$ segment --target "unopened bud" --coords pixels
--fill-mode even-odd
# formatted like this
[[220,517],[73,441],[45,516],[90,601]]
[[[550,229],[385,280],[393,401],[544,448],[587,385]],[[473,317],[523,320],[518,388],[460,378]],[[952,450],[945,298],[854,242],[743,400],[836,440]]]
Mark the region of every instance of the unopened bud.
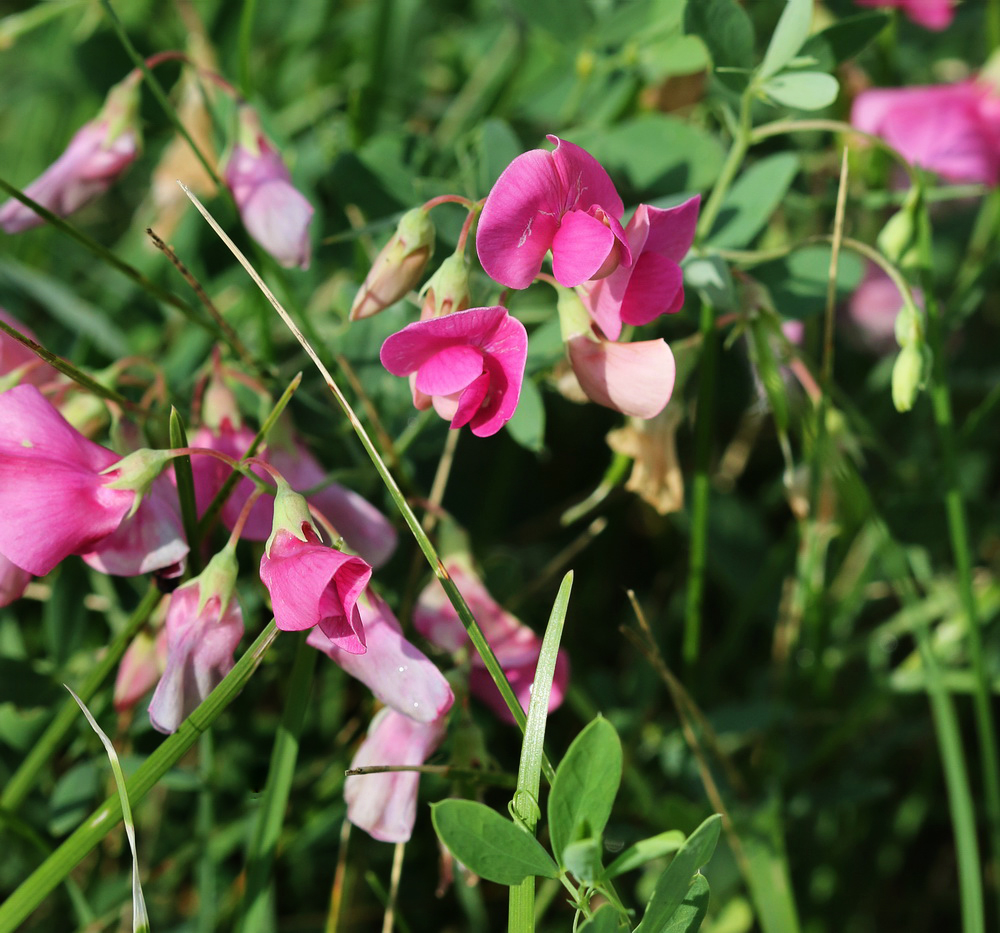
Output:
[[905,346],[900,352],[894,364],[892,374],[892,393],[893,403],[897,411],[905,412],[910,410],[923,383],[924,360],[920,350],[913,346]]
[[376,314],[398,301],[417,284],[433,251],[435,229],[427,211],[422,208],[415,208],[403,215],[393,236],[377,256],[352,305],[349,319],[356,320]]
[[446,258],[421,290],[424,297],[420,319],[425,320],[469,309],[471,300],[469,278],[469,264],[463,252],[453,254]]

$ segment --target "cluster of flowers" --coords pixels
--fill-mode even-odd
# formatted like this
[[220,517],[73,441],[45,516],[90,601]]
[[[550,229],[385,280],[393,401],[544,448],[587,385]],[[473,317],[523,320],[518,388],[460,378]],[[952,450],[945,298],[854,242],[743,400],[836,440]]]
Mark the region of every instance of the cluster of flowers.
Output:
[[[148,713],[155,728],[172,733],[233,667],[234,653],[244,633],[243,613],[236,597],[238,540],[265,541],[258,574],[268,591],[277,627],[286,631],[310,630],[307,641],[368,687],[386,707],[374,721],[352,765],[421,765],[444,738],[446,717],[454,699],[451,686],[436,665],[404,637],[398,621],[370,584],[372,570],[388,561],[396,545],[396,532],[386,518],[358,494],[326,480],[326,473],[288,422],[277,422],[260,457],[246,459],[246,471],[219,512],[232,536],[201,572],[169,595],[165,620],[156,638],[144,633],[134,640],[122,661],[115,691],[116,707],[126,710],[155,687]],[[33,575],[44,576],[72,554],[104,573],[129,576],[150,573],[176,579],[182,575],[187,553],[170,459],[181,454],[192,455],[196,506],[203,515],[256,437],[241,421],[237,402],[218,360],[203,392],[200,422],[191,447],[173,451],[139,449],[123,457],[87,438],[68,422],[41,390],[58,397],[67,387],[57,373],[1,331],[0,390],[0,607],[19,598]],[[541,644],[537,635],[497,606],[471,572],[469,560],[448,562],[522,703],[526,706]],[[350,778],[345,787],[350,820],[377,838],[395,842],[408,840],[416,814],[417,773],[396,772]],[[470,660],[464,629],[436,582],[422,593],[415,615],[416,629],[430,644],[469,665],[469,689],[504,717],[510,716],[477,658]],[[561,657],[551,707],[559,704],[569,670]],[[254,476],[270,476],[277,485],[274,496],[262,495]],[[356,555],[325,543],[320,527],[328,529],[327,540],[343,539]],[[0,319],[27,336],[34,336],[2,309]]]

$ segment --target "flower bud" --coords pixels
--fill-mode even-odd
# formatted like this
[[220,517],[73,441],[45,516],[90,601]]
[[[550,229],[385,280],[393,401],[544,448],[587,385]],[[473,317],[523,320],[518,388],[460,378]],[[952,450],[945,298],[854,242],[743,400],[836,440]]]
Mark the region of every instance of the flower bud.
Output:
[[349,319],[356,320],[376,314],[398,301],[417,284],[433,251],[435,230],[427,211],[422,208],[415,208],[403,215],[394,234],[376,258],[352,305]]
[[905,346],[900,352],[894,364],[892,374],[892,393],[893,403],[897,411],[902,412],[909,411],[912,407],[918,392],[923,384],[924,359],[919,349],[914,346]]
[[421,294],[424,298],[420,318],[424,320],[466,310],[470,307],[471,300],[469,278],[469,264],[463,251],[454,253],[445,259],[421,290]]

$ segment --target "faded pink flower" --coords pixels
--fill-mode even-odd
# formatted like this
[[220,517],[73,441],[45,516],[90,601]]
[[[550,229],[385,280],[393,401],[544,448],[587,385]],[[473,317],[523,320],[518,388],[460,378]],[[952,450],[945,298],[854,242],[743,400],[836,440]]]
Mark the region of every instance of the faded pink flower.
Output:
[[[27,196],[59,216],[68,216],[105,192],[137,157],[141,144],[136,116],[138,101],[138,81],[141,76],[136,73],[111,89],[101,113],[77,131],[63,154],[40,176],[24,189]],[[0,206],[0,227],[11,235],[43,224],[45,219],[13,197]]]
[[[0,384],[3,377],[16,370],[22,370],[20,382],[30,383],[39,387],[57,378],[59,374],[48,364],[44,362],[25,346],[12,338],[0,330]],[[0,307],[0,320],[31,340],[38,342],[34,333],[25,325],[4,309]]]
[[203,701],[233,667],[235,650],[244,632],[242,612],[233,592],[238,570],[233,546],[228,546],[216,555],[200,575],[182,586],[171,595],[165,623],[167,646],[166,666],[149,706],[150,720],[158,731],[169,734],[176,731],[185,718]]
[[310,632],[307,640],[309,644],[323,652],[353,677],[365,684],[382,703],[419,722],[430,722],[444,715],[450,708],[454,698],[450,686],[435,664],[403,636],[401,627],[385,602],[369,588],[357,601],[363,625],[367,650],[363,655],[353,654],[339,648],[317,627]]
[[900,9],[915,23],[931,30],[939,31],[948,27],[954,18],[955,6],[955,0],[855,0],[860,6],[887,9]]
[[[864,278],[847,303],[847,318],[861,346],[871,352],[880,355],[895,353],[898,349],[895,331],[897,317],[904,304],[904,300],[892,279],[874,263],[869,263]],[[923,307],[922,291],[914,290],[914,300],[919,307]]]
[[121,460],[117,454],[88,440],[71,426],[33,385],[20,385],[0,394],[0,552],[21,568],[41,577],[70,554],[87,553],[116,529],[133,506],[136,490],[110,488],[119,475],[102,472]]
[[267,543],[260,564],[260,576],[270,594],[277,628],[287,631],[301,631],[317,625],[338,648],[351,654],[365,654],[366,640],[360,613],[356,603],[371,577],[371,567],[360,558],[348,555],[322,543],[310,517],[306,500],[285,484],[279,484],[274,505],[274,529]]
[[[345,781],[344,794],[348,807],[347,814],[349,821],[379,841],[398,843],[409,841],[415,823],[419,773],[407,771],[348,776]],[[386,707],[373,720],[367,736],[351,761],[351,768],[385,765],[422,765],[444,739],[445,725],[443,716],[428,723],[419,722]]]
[[477,252],[483,268],[492,279],[508,287],[522,289],[530,285],[539,272],[546,253],[551,249],[553,276],[569,288],[608,274],[620,266],[629,266],[633,258],[620,220],[625,208],[605,170],[589,153],[575,145],[550,134],[547,138],[556,146],[555,151],[531,150],[515,158],[497,180],[487,198],[480,217],[476,237]]
[[879,136],[914,164],[937,173],[950,182],[968,182],[995,185],[1000,181],[1000,100],[986,83],[971,80],[950,85],[870,89],[858,95],[852,107],[851,122],[860,130]]
[[244,105],[239,110],[239,138],[224,169],[224,180],[231,189],[243,222],[251,236],[284,267],[308,268],[310,263],[310,248],[308,227],[315,209],[292,184],[290,174],[281,156],[264,134],[255,111]]
[[147,693],[157,685],[165,669],[167,660],[167,632],[162,626],[154,636],[143,631],[135,637],[126,650],[119,665],[113,693],[114,708],[118,712],[128,711]]
[[524,326],[500,306],[471,309],[413,323],[386,339],[380,353],[381,362],[389,372],[400,377],[416,373],[415,389],[431,397],[435,411],[456,429],[468,424],[475,435],[483,437],[495,434],[513,415],[518,403],[527,355],[527,336]]
[[[542,641],[535,632],[498,605],[471,569],[467,558],[453,557],[445,560],[445,567],[473,613],[522,706],[526,710],[530,701],[530,693]],[[413,613],[414,626],[420,634],[441,649],[453,653],[463,650],[470,644],[464,626],[440,585],[435,579],[421,592]],[[513,718],[478,654],[472,653],[469,690],[490,707],[497,716],[507,722],[513,722]],[[565,652],[559,649],[549,704],[549,712],[561,705],[569,677],[569,664]]]
[[20,598],[31,579],[31,574],[16,565],[0,553],[0,608],[8,605]]
[[631,266],[620,266],[609,275],[589,285],[584,300],[587,310],[609,340],[618,340],[624,323],[639,326],[649,323],[662,314],[679,311],[684,301],[683,276],[680,264],[690,248],[695,234],[700,202],[698,195],[669,210],[641,204],[624,230],[633,260]]

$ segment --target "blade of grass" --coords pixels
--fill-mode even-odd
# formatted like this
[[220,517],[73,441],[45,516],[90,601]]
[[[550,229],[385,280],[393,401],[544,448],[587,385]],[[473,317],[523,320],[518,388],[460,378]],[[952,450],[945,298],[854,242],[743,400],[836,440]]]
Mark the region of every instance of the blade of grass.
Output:
[[[165,740],[149,757],[127,783],[126,788],[129,799],[137,803],[193,745],[199,737],[237,696],[248,681],[277,635],[278,630],[272,620],[232,669],[209,696],[185,719],[176,733]],[[13,933],[42,901],[115,826],[122,812],[118,796],[108,799],[89,816],[75,832],[0,905],[0,933]]]
[[[189,547],[188,560],[189,576],[195,576],[201,571],[201,555],[199,546],[197,509],[191,460],[190,456],[173,457],[173,463],[185,537]],[[169,421],[169,434],[171,447],[177,449],[188,448],[187,435],[182,418],[176,408],[172,406]]]

